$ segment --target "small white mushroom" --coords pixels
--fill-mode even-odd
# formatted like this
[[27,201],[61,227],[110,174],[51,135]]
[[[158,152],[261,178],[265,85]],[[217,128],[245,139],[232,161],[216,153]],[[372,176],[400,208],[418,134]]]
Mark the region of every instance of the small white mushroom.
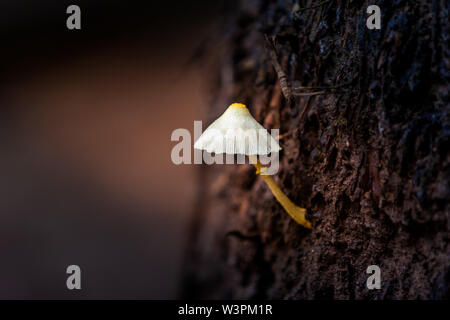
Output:
[[[238,103],[234,103],[228,107],[224,113],[208,127],[194,144],[194,149],[205,150],[210,153],[223,154],[243,154],[249,156],[251,162],[257,169],[256,173],[259,174],[262,168],[260,163],[257,159],[257,155],[266,155],[272,152],[277,152],[282,149],[277,142],[267,131],[267,130],[254,119],[244,104]],[[289,199],[276,184],[270,175],[261,175],[261,177],[267,184],[275,197],[295,221],[307,228],[311,228],[311,223],[305,219],[306,209],[297,206],[293,203]]]
[[267,130],[254,119],[244,104],[234,103],[216,120],[209,126],[195,143],[194,148],[206,151],[210,153],[223,154],[221,153],[232,154],[242,154],[250,156],[255,155],[266,155],[272,152],[277,152],[281,149],[276,141],[267,131]]

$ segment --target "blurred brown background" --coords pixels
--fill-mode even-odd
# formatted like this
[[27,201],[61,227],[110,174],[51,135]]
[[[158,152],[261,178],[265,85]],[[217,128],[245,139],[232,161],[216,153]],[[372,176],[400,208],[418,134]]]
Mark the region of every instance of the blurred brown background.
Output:
[[[195,166],[176,166],[171,163],[170,152],[175,143],[170,141],[172,130],[185,127],[192,132],[194,120],[203,119],[204,93],[201,72],[188,63],[204,40],[220,23],[225,9],[222,2],[176,2],[153,4],[143,1],[38,1],[7,1],[0,5],[0,34],[3,40],[1,57],[2,71],[0,87],[0,249],[0,298],[176,298],[178,290],[187,230],[196,187]],[[82,30],[69,32],[66,27],[66,7],[71,4],[80,5],[82,14]],[[66,290],[66,267],[71,264],[80,265],[82,273],[82,291]]]

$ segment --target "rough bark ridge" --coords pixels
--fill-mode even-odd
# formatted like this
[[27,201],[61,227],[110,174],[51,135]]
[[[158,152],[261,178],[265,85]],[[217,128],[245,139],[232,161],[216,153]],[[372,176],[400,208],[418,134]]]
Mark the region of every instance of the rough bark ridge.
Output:
[[[448,1],[308,1],[279,1],[248,1],[241,4],[225,37],[225,49],[217,63],[210,67],[212,95],[210,113],[205,121],[209,123],[233,101],[246,103],[257,120],[267,128],[280,128],[281,138],[280,171],[274,178],[294,202],[307,208],[313,227],[311,231],[301,228],[290,219],[249,165],[222,165],[206,166],[200,170],[202,188],[193,224],[185,278],[184,294],[189,297],[217,298],[332,299],[403,299],[407,298],[438,299],[448,298],[450,255],[449,246],[450,108],[448,102],[449,54],[448,46]],[[291,83],[296,79],[304,86],[327,86],[351,82],[347,86],[321,95],[294,98],[290,103],[283,97],[264,40],[264,34],[275,37],[279,61]],[[380,6],[382,14],[382,30],[367,30],[366,25],[366,7],[372,4]],[[381,268],[381,290],[368,290],[366,268],[373,263]]]

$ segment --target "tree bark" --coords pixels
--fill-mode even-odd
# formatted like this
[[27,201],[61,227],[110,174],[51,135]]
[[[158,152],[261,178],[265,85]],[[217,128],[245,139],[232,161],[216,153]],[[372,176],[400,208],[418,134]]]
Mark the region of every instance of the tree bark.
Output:
[[[211,56],[219,57],[207,67],[211,92],[209,116],[204,119],[204,128],[233,102],[246,103],[255,118],[268,129],[280,128],[280,170],[274,178],[294,203],[308,209],[307,217],[312,223],[312,231],[301,227],[288,216],[251,165],[225,165],[203,166],[199,171],[200,192],[189,240],[183,295],[190,298],[338,299],[448,299],[450,255],[449,245],[450,173],[450,108],[448,102],[449,57],[448,44],[448,1],[311,1],[255,1],[243,1],[237,9],[226,32],[219,36],[221,41]],[[327,88],[320,95],[284,97],[271,58],[270,49],[265,42],[265,35],[274,40],[278,60],[291,85],[296,81],[308,87],[343,86],[335,89]],[[380,31],[366,28],[367,7],[372,4],[379,5],[382,16]],[[381,289],[369,290],[366,285],[370,264],[381,268]]]

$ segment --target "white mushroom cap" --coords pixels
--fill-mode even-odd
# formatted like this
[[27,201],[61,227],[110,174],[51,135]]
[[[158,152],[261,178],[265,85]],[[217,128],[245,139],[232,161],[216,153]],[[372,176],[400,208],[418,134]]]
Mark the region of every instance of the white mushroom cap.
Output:
[[272,152],[278,152],[281,148],[275,139],[269,134],[267,130],[254,119],[245,105],[238,103],[232,103],[223,114],[208,127],[194,144],[195,149],[205,150],[210,153],[223,154],[221,153],[232,154],[257,155],[266,155]]

